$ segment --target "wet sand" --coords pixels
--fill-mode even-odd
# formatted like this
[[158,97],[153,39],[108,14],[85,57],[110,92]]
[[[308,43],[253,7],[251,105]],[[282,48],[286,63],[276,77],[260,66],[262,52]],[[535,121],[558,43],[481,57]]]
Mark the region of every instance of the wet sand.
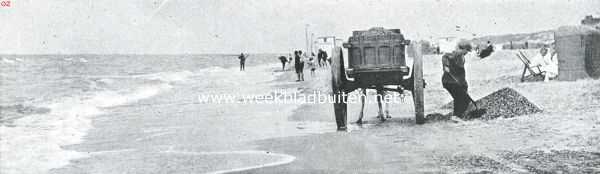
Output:
[[[284,164],[293,161],[294,157],[289,155],[257,150],[250,142],[268,138],[294,136],[325,132],[335,132],[334,122],[295,122],[287,119],[300,104],[252,104],[232,103],[228,104],[210,103],[200,103],[197,98],[201,93],[230,93],[260,95],[267,95],[279,89],[274,87],[290,82],[274,80],[282,73],[274,71],[276,66],[266,65],[264,66],[248,67],[246,72],[232,72],[219,79],[207,79],[203,76],[192,76],[189,82],[173,83],[173,89],[157,95],[157,96],[134,103],[105,109],[107,113],[92,118],[93,126],[80,144],[62,147],[66,149],[85,153],[87,157],[74,160],[67,166],[51,170],[50,173],[204,173],[232,171]],[[220,81],[214,84],[224,84],[227,86],[215,85],[214,89],[206,88],[206,81]],[[192,82],[204,81],[202,86]],[[227,79],[234,85],[229,86]],[[311,129],[298,128],[303,126]]]

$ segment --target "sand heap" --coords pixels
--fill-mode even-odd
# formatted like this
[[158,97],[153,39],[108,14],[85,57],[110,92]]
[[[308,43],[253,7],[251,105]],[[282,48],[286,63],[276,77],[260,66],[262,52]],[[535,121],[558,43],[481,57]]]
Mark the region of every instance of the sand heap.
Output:
[[[501,117],[508,118],[517,116],[542,112],[542,110],[519,93],[513,89],[509,88],[503,88],[476,101],[479,107],[487,109],[487,113],[481,117],[487,119],[491,119]],[[453,103],[451,102],[443,106],[445,109],[452,108]]]

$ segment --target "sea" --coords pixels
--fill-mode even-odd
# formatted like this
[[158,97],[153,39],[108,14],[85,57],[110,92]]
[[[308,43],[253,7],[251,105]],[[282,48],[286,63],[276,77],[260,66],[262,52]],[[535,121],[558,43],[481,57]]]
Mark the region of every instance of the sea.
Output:
[[[208,127],[191,136],[205,136],[203,140],[225,144],[242,139],[259,139],[279,136],[282,126],[266,128],[258,122],[273,119],[263,116],[271,114],[289,114],[296,106],[287,105],[277,106],[255,106],[255,109],[240,109],[225,105],[216,106],[199,105],[196,96],[202,94],[245,93],[267,94],[273,91],[273,82],[282,72],[277,71],[280,67],[278,54],[251,54],[246,61],[246,71],[238,71],[239,61],[236,54],[210,54],[205,55],[2,55],[0,63],[0,169],[1,173],[44,173],[51,169],[67,166],[71,160],[89,157],[90,154],[63,148],[66,146],[83,143],[90,130],[94,128],[94,121],[103,116],[109,119],[119,120],[111,125],[123,123],[127,119],[135,118],[147,122],[153,122],[145,119],[159,117],[160,113],[178,113],[171,116],[160,116],[160,120],[171,120],[186,122],[201,120],[190,128],[200,125]],[[163,122],[164,125],[154,127],[148,126],[138,136],[160,129],[163,133],[149,135],[150,137],[171,136],[175,128],[169,130],[170,122]],[[113,145],[128,148],[137,148],[133,141],[127,145],[131,137],[123,133],[115,136]],[[239,116],[230,118],[251,120],[258,123],[246,125],[229,120],[222,115],[234,115],[233,110],[242,115],[260,115],[256,118]],[[177,141],[186,142],[189,136],[171,142],[177,148]],[[234,132],[227,131],[225,127],[233,127],[241,131]],[[139,111],[144,107],[156,109],[151,112]],[[116,132],[135,131],[127,128],[120,128]],[[224,142],[223,136],[235,136]],[[281,124],[287,124],[285,117],[281,117]],[[292,123],[284,129],[295,127]],[[274,110],[270,107],[276,107],[284,110]],[[188,105],[190,110],[182,111]],[[101,173],[120,171],[101,171]],[[218,168],[223,171],[228,168]]]

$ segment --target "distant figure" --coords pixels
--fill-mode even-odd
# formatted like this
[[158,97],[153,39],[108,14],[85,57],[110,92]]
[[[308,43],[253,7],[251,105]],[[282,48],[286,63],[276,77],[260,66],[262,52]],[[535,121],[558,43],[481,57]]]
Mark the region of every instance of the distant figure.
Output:
[[328,59],[328,55],[326,51],[323,51],[322,55],[323,63],[324,66],[328,66],[328,62],[329,64],[332,62],[330,61],[332,60]]
[[315,76],[316,64],[315,66],[316,62],[314,58],[315,57],[310,57],[308,63],[308,67],[310,68],[311,72],[311,77],[314,77]]
[[324,50],[320,49],[319,49],[317,54],[318,62],[318,63],[320,67],[327,66],[327,54]]
[[243,53],[242,52],[238,58],[240,61],[240,71],[245,71],[245,61],[248,57],[247,53],[246,55]]
[[288,64],[291,64],[293,61],[292,62],[293,58],[292,54],[289,54],[289,57]]
[[298,78],[297,81],[304,81],[303,71],[304,67],[304,61],[302,59],[302,52],[300,51],[296,51],[294,52],[295,56],[295,68],[297,75]]
[[278,57],[282,65],[282,71],[285,71],[285,66],[287,62],[287,58],[284,56],[280,56]]
[[317,60],[319,67],[322,67],[322,49],[318,49],[317,54]]
[[484,58],[487,57],[492,54],[494,50],[493,46],[490,41],[487,41],[487,45],[485,49],[481,50],[478,55],[482,60]]
[[328,66],[328,63],[327,62],[331,63],[331,61],[328,57],[328,55],[326,51],[323,51],[323,54],[324,66]]

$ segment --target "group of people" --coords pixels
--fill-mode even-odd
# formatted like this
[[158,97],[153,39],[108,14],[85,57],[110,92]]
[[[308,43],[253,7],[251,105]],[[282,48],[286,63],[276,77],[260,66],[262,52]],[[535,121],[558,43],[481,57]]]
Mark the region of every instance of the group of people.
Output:
[[[460,117],[464,115],[468,108],[470,101],[471,103],[468,93],[468,85],[466,79],[465,66],[465,57],[473,48],[469,42],[463,41],[458,43],[456,48],[453,52],[444,54],[442,57],[443,72],[442,79],[442,85],[452,97],[454,101],[453,114]],[[321,49],[319,48],[316,61],[313,53],[309,56],[308,56],[300,50],[295,50],[292,58],[291,53],[289,59],[284,56],[277,57],[281,62],[283,71],[285,71],[286,64],[291,64],[293,59],[294,66],[297,77],[297,81],[304,81],[304,67],[306,63],[311,71],[311,76],[314,76],[317,65],[320,67],[324,67],[328,66],[328,60],[327,53]],[[558,63],[555,51],[547,46],[540,49],[540,53],[531,60],[534,65],[541,65],[542,70],[546,81],[556,77],[558,73]],[[241,53],[239,57],[240,61],[240,71],[244,70],[245,60],[249,55]],[[493,50],[493,48],[489,42],[487,49]]]
[[557,58],[556,53],[552,48],[546,45],[544,45],[540,50],[539,54],[532,58],[531,62],[533,67],[534,66],[540,66],[540,68],[541,72],[544,77],[544,81],[546,82],[555,78],[558,76],[558,62]]
[[304,81],[304,69],[305,63],[311,71],[311,77],[315,77],[315,72],[317,65],[320,67],[327,67],[327,53],[321,49],[319,49],[317,54],[317,58],[315,60],[315,54],[313,53],[309,56],[305,53],[300,50],[295,50],[292,57],[291,53],[289,59],[284,56],[279,56],[278,58],[282,65],[282,71],[285,71],[286,64],[291,64],[293,61],[294,65],[295,71],[297,75],[297,81]]
[[329,58],[328,60],[328,56],[327,52],[321,49],[319,49],[317,55],[319,67],[326,67],[328,64],[330,60]]
[[[290,53],[289,59],[283,55],[278,57],[282,65],[282,71],[285,71],[286,64],[291,64],[293,60],[296,74],[298,78],[297,81],[304,81],[304,67],[306,63],[311,71],[311,76],[315,77],[315,71],[318,63],[318,67],[326,67],[328,63],[328,58],[327,53],[323,50],[319,48],[317,55],[317,59],[315,59],[315,54],[311,52],[311,56],[308,56],[300,50],[294,51],[293,58]],[[240,65],[240,71],[245,71],[245,62],[249,55],[247,54],[241,53],[238,57]]]

